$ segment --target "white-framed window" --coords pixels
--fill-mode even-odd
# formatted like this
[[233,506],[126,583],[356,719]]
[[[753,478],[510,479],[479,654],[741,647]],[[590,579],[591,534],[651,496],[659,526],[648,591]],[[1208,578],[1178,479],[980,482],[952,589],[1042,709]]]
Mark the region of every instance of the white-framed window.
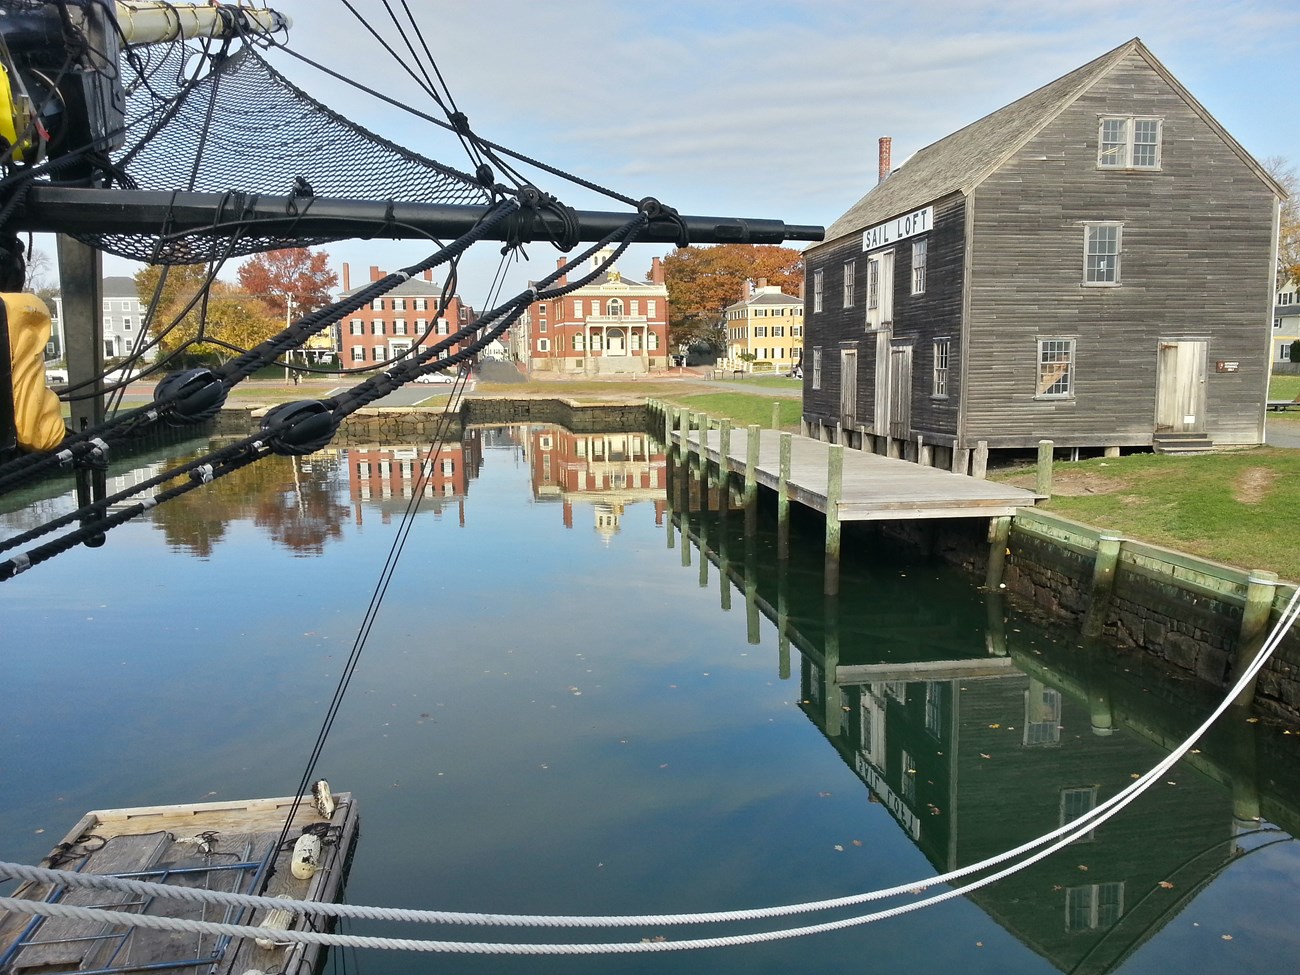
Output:
[[1283,362],[1291,361],[1290,356],[1291,342],[1281,342],[1278,346],[1276,361]]
[[766,338],[768,334],[768,330],[766,326],[755,326],[752,331],[753,337],[757,338],[761,337]]
[[394,319],[394,335],[407,335],[407,323],[405,319]]
[[928,240],[921,240],[913,243],[912,248],[912,295],[922,295],[926,289],[926,276],[928,253]]
[[869,260],[868,264],[867,287],[867,309],[876,309],[879,305],[880,260]]
[[771,326],[771,335],[775,338],[783,338],[785,335],[785,326]]
[[937,681],[926,681],[925,710],[925,730],[935,738],[941,738],[944,730],[943,691],[943,682]]
[[611,316],[622,316],[624,307],[621,299],[613,298],[608,301],[607,306],[607,314]]
[[580,299],[574,299],[573,304],[573,313],[576,319],[581,319],[583,316],[583,301]]
[[428,311],[428,298],[415,298],[413,301],[413,310],[420,311]]
[[350,334],[355,335],[360,335],[364,334],[364,323],[362,319],[356,318],[350,319]]
[[404,311],[406,308],[406,300],[403,298],[394,298],[392,301],[392,311]]
[[853,306],[854,302],[854,293],[856,261],[850,261],[844,263],[843,296],[843,307],[848,308]]
[[823,271],[819,269],[813,272],[813,312],[820,313],[823,309],[822,298],[823,300]]
[[630,310],[629,314],[632,316],[639,316],[640,312],[639,307],[639,300],[635,299],[630,299]]
[[822,368],[822,348],[814,348],[812,351],[812,389],[816,390],[821,388]]
[[384,300],[381,298],[377,298],[372,301],[371,305],[371,309],[375,311],[382,311],[384,308]]
[[550,352],[550,340],[547,338],[541,338],[537,340],[537,352]]
[[650,298],[647,302],[647,315],[652,318],[656,313],[656,301]]
[[365,349],[361,346],[353,346],[351,352],[351,357],[354,362],[365,361]]
[[371,335],[382,335],[386,334],[385,323],[383,319],[374,319],[372,322]]
[[1099,124],[1099,134],[1098,167],[1110,169],[1132,169],[1159,170],[1161,161],[1161,140],[1162,120],[1154,117],[1131,117],[1103,117]]
[[372,349],[372,361],[378,362],[383,361],[387,358],[387,354],[385,345],[379,344]]
[[453,458],[443,458],[441,461],[441,472],[443,476],[449,477],[453,475],[455,471],[455,463]]
[[449,325],[448,320],[444,317],[437,318],[435,334],[442,336],[445,336],[449,334]]
[[544,333],[548,332],[548,326],[547,322],[543,321],[539,321],[538,326],[539,332]]
[[585,351],[585,334],[580,332],[575,334],[573,340],[573,347],[574,351]]
[[[1078,819],[1095,808],[1099,788],[1095,785],[1086,786],[1062,788],[1060,794],[1059,817],[1059,825],[1064,826]],[[1092,841],[1095,832],[1090,831],[1075,842]]]
[[950,338],[944,337],[935,339],[933,343],[933,357],[932,396],[936,398],[949,398],[949,370]]
[[1060,738],[1062,714],[1062,698],[1060,692],[1047,686],[1037,679],[1031,679],[1025,693],[1025,712],[1023,722],[1023,745],[1030,746],[1059,744]]
[[1075,344],[1073,339],[1057,338],[1038,339],[1038,357],[1036,398],[1072,398],[1074,394],[1073,371]]
[[916,784],[917,772],[913,758],[908,750],[902,749],[900,753],[900,794],[903,800],[910,806],[914,806],[916,802]]
[[1282,322],[1282,319],[1279,317],[1273,319],[1273,328],[1276,330],[1280,330]]
[[1114,222],[1085,223],[1084,258],[1084,273],[1083,284],[1088,285],[1120,285],[1120,263],[1122,247],[1122,224]]
[[129,316],[124,316],[122,320],[124,330],[132,330],[132,318]]
[[1278,292],[1276,304],[1281,305],[1288,305],[1292,303],[1296,296],[1295,292]]
[[648,335],[648,346],[649,350],[657,350],[659,346],[659,334],[654,331],[650,331]]
[[1066,931],[1092,930],[1111,927],[1122,917],[1124,909],[1124,882],[1120,881],[1066,888]]

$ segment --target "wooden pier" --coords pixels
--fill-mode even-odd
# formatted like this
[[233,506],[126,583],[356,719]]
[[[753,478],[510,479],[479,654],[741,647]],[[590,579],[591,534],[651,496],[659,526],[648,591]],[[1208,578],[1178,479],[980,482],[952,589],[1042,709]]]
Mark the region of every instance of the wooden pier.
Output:
[[[341,793],[331,820],[323,819],[307,796],[294,815],[285,849],[276,848],[294,799],[284,798],[116,809],[86,813],[39,866],[217,891],[256,894],[270,874],[266,895],[333,903],[342,896],[351,849],[357,837],[358,817],[350,794]],[[17,975],[44,975],[56,972],[124,973],[146,969],[200,971],[214,975],[238,975],[251,970],[299,975],[311,975],[320,960],[320,946],[297,943],[274,944],[274,931],[268,926],[267,947],[254,940],[120,926],[70,918],[43,918],[12,911],[0,914],[0,971]],[[268,912],[215,906],[128,893],[28,882],[17,888],[12,897],[130,913],[250,925],[263,925]],[[318,870],[308,879],[295,879],[290,865],[293,843],[307,828],[323,838]],[[327,928],[331,919],[295,917],[289,926]]]
[[[714,466],[725,483],[734,473],[742,479],[747,522],[752,529],[760,486],[777,493],[778,558],[787,559],[791,500],[824,515],[826,524],[825,594],[838,594],[842,522],[961,518],[990,518],[989,586],[1000,583],[1007,528],[1016,511],[1045,497],[1049,488],[1038,493],[917,463],[856,450],[799,435],[752,426],[734,430],[728,419],[719,420],[651,399],[647,409],[662,422],[664,444],[700,458],[702,471]],[[1050,472],[1050,443],[1046,452],[1040,447],[1040,484]]]
[[[685,449],[734,472],[744,475],[751,436],[758,437],[756,483],[777,492],[781,488],[781,440],[788,438],[789,450],[788,472],[785,481],[789,499],[845,523],[849,521],[1011,516],[1022,506],[1032,506],[1040,497],[1032,491],[836,445],[798,435],[754,428],[732,430],[724,459],[721,429],[691,430],[686,435]],[[843,457],[838,492],[832,480],[833,457],[838,453]],[[681,447],[681,433],[676,432],[672,441]]]

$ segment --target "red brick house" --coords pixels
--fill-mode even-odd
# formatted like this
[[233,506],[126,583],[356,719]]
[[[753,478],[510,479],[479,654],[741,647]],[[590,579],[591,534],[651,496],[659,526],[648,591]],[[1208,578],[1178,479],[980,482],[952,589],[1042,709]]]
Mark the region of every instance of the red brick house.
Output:
[[[433,345],[472,320],[475,314],[472,308],[461,303],[459,296],[453,295],[443,315],[438,317],[437,311],[443,285],[434,282],[431,271],[425,271],[423,275],[403,282],[365,308],[357,310],[340,323],[339,364],[345,368],[379,365],[419,344],[424,347]],[[344,262],[342,272],[343,296],[353,294],[364,286],[351,287],[349,265]],[[375,266],[370,266],[369,282],[380,280],[388,273]]]

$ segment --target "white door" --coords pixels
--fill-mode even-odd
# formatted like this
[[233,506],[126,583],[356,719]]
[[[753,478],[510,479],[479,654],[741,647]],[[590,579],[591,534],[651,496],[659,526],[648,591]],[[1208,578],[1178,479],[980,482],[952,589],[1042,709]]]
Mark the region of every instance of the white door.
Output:
[[1161,341],[1159,345],[1158,363],[1156,417],[1155,428],[1157,432],[1205,432],[1207,341]]
[[612,328],[607,331],[607,344],[606,355],[619,356],[626,355],[626,341],[624,329],[619,328]]

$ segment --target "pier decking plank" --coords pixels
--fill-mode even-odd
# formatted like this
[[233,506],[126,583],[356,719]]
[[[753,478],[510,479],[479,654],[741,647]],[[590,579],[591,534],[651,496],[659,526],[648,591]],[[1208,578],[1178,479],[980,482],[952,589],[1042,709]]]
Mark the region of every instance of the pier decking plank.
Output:
[[[841,521],[1010,516],[1019,508],[1035,504],[1041,497],[1032,491],[849,448],[844,449],[841,499],[834,514]],[[791,465],[787,486],[790,499],[827,515],[828,468],[831,443],[792,434]],[[756,478],[759,484],[774,490],[778,488],[780,431],[760,430]],[[730,471],[744,475],[750,431],[742,428],[732,430],[725,464]],[[721,465],[721,431],[712,428],[703,435],[703,456]],[[693,430],[687,434],[686,450],[701,452],[701,431]],[[680,445],[681,433],[674,431],[673,440]]]

